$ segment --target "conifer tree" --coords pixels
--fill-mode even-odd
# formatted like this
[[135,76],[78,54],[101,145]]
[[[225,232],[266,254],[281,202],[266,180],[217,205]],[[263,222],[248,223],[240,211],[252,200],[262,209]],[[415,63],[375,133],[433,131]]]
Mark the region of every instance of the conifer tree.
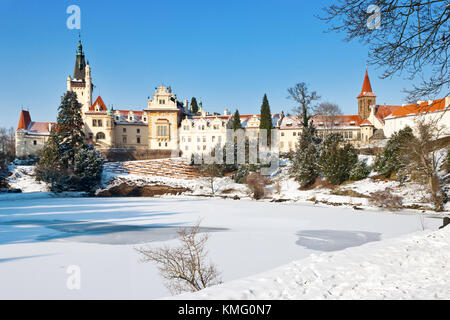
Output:
[[81,190],[86,191],[92,191],[100,184],[103,167],[103,160],[100,154],[94,148],[89,146],[86,146],[78,150],[78,151],[75,155],[74,172],[80,179],[78,186]]
[[191,112],[194,114],[198,113],[199,109],[197,101],[195,97],[192,97],[191,102]]
[[242,129],[242,123],[241,123],[239,111],[236,108],[236,111],[234,115],[233,128],[234,132],[235,131],[238,129]]
[[304,128],[299,138],[298,144],[292,161],[291,176],[299,183],[302,188],[306,188],[314,183],[319,174],[318,166],[317,164],[319,156],[321,139],[318,137],[314,125],[310,125]]
[[260,129],[265,129],[267,130],[267,134],[268,142],[270,142],[271,130],[273,128],[272,121],[272,117],[270,107],[267,96],[265,93],[264,95],[260,114],[261,114],[260,123]]
[[321,152],[320,156],[318,160],[319,170],[328,181],[333,184],[340,184],[349,179],[351,170],[356,164],[358,160],[357,153],[353,146],[347,143],[342,147],[343,139],[340,134],[332,133],[327,135],[322,143]]
[[405,151],[403,147],[407,141],[414,139],[414,135],[411,128],[409,126],[393,134],[389,140],[381,153],[376,157],[374,165],[374,170],[388,178],[390,178],[393,174],[397,174],[397,178],[400,180],[404,179],[402,172],[405,166],[402,160],[404,156]]
[[61,159],[66,166],[73,166],[76,152],[84,145],[84,140],[83,123],[81,111],[82,105],[78,102],[76,93],[68,91],[62,98],[57,119],[57,134],[58,138],[60,155]]

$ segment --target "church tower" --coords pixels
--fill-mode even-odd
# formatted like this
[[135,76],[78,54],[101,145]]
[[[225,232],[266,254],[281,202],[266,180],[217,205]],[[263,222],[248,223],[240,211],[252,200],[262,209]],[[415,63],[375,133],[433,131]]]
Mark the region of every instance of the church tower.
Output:
[[358,113],[361,117],[364,120],[368,118],[370,114],[370,106],[376,104],[376,96],[372,91],[370,80],[368,75],[367,68],[366,71],[362,89],[360,94],[359,94],[357,98],[358,102]]
[[67,79],[67,91],[72,91],[76,93],[78,101],[82,104],[82,112],[83,114],[88,111],[92,104],[92,95],[93,87],[89,62],[86,65],[85,57],[82,44],[80,38],[76,55],[75,67],[72,79],[70,76]]

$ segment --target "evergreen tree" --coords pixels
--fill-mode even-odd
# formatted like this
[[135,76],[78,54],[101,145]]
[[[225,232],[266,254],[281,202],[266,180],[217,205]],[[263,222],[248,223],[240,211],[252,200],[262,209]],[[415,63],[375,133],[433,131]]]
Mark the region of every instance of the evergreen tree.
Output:
[[79,189],[86,191],[93,191],[100,184],[103,167],[103,159],[99,153],[94,148],[89,146],[84,147],[79,149],[75,156],[74,173],[78,176],[80,180],[78,184]]
[[193,114],[197,114],[199,110],[198,104],[197,101],[195,97],[192,97],[191,102],[191,111]]
[[260,125],[259,129],[264,129],[269,130],[273,128],[272,123],[272,119],[270,107],[266,93],[263,98],[263,102],[262,102],[260,114],[261,114]]
[[36,170],[36,179],[50,183],[50,190],[56,192],[69,190],[88,191],[92,191],[100,183],[103,166],[103,161],[99,153],[92,148],[84,144],[83,124],[81,114],[81,105],[77,100],[76,94],[72,92],[67,92],[62,99],[57,120],[56,129],[51,134],[43,150],[42,156]]
[[300,185],[302,188],[306,188],[314,183],[319,174],[318,166],[317,164],[319,156],[321,139],[318,137],[314,125],[303,128],[302,133],[299,138],[298,144],[292,162],[291,174]]
[[348,143],[341,147],[343,140],[342,136],[340,134],[332,133],[327,135],[322,143],[321,152],[318,162],[319,170],[328,181],[333,184],[340,184],[349,179],[351,170],[357,162],[357,154],[355,148]]
[[270,144],[271,130],[273,128],[272,121],[272,117],[270,107],[267,96],[268,95],[264,94],[262,105],[261,107],[260,126],[261,127],[258,128],[267,130],[267,140]]
[[81,111],[82,105],[78,102],[76,93],[68,91],[62,98],[57,119],[57,133],[59,145],[59,153],[64,165],[73,167],[76,152],[84,145],[84,140],[83,123]]
[[368,176],[370,172],[370,168],[367,165],[365,161],[358,161],[358,163],[351,169],[350,174],[350,180],[356,181],[364,179]]
[[401,181],[403,178],[404,161],[401,160],[404,155],[403,145],[405,145],[405,142],[413,139],[414,137],[411,127],[405,127],[404,129],[400,130],[391,136],[383,150],[380,154],[376,157],[374,165],[374,170],[388,178],[390,178],[393,174],[397,174],[397,178]]
[[238,129],[242,129],[242,123],[241,123],[239,111],[236,108],[236,111],[234,115],[233,128],[234,132],[235,131]]

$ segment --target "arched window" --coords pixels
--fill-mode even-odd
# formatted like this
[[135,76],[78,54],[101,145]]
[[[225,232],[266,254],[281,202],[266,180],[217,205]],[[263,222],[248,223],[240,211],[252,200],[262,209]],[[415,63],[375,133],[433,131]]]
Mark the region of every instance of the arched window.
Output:
[[105,139],[105,134],[103,132],[99,132],[98,134],[97,132],[96,138],[97,140],[101,140]]

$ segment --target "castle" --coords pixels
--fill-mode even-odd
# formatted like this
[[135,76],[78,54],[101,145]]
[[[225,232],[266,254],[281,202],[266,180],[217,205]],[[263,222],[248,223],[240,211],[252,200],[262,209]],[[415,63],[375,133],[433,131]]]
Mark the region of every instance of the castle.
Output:
[[[204,111],[201,104],[199,113],[192,114],[187,100],[180,101],[170,88],[162,85],[156,88],[152,97],[148,97],[147,108],[140,110],[116,110],[108,108],[100,95],[93,101],[93,84],[90,65],[86,59],[80,39],[77,49],[73,77],[67,77],[67,91],[75,92],[82,107],[82,114],[86,142],[102,150],[120,149],[125,150],[155,150],[176,151],[188,157],[193,153],[209,153],[217,144],[224,145],[230,138],[226,130],[232,128],[233,117],[226,109],[223,115],[215,113],[211,114]],[[386,138],[406,125],[411,125],[416,115],[427,114],[443,113],[449,108],[450,96],[440,100],[419,103],[412,105],[377,105],[367,70],[366,71],[361,92],[357,97],[358,115],[313,116],[312,120],[317,127],[319,135],[323,136],[330,131],[340,133],[345,140],[356,146],[364,146],[374,141]],[[16,157],[25,157],[38,154],[43,148],[55,123],[49,122],[33,122],[29,111],[22,110],[16,132]],[[272,123],[278,134],[280,152],[294,151],[302,130],[301,123],[297,116],[287,115],[282,112],[272,115]],[[257,137],[259,131],[260,115],[240,115],[245,135],[249,137]],[[449,112],[441,117],[444,124],[450,124]]]

